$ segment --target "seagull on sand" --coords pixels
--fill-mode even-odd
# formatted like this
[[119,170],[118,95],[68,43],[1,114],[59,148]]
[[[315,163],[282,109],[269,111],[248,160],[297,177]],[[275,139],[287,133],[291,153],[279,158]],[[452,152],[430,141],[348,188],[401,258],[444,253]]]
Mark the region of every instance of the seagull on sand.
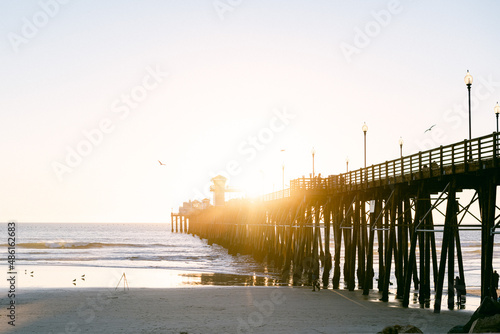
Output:
[[158,161],[160,164],[161,165],[165,165],[167,164],[162,163],[159,159]]
[[432,130],[432,128],[437,124],[432,125],[430,128],[429,128],[424,131],[424,133],[425,133]]

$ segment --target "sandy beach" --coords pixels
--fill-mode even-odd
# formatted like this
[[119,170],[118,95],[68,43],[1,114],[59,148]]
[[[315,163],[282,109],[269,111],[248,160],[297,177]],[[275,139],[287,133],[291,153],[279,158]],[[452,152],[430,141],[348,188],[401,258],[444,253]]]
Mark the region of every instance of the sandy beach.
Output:
[[20,291],[16,299],[16,315],[15,328],[7,324],[8,320],[2,311],[0,332],[17,333],[215,333],[375,333],[390,325],[415,325],[427,333],[445,333],[456,324],[466,324],[472,312],[464,310],[444,311],[435,315],[431,309],[410,308],[406,309],[398,307],[396,302],[383,303],[377,301],[377,292],[367,297],[362,296],[361,291],[325,290],[314,292],[305,287],[194,287],[159,289],[145,289],[136,288],[124,291],[122,286],[118,289],[28,289]]

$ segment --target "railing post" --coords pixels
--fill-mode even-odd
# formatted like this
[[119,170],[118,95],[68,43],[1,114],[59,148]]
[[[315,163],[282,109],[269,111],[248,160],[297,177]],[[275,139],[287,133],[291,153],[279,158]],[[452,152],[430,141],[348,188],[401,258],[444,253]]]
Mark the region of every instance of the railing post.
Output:
[[432,170],[433,169],[432,162],[432,151],[429,151],[429,160],[428,164],[429,168],[429,178],[432,178],[433,175]]
[[386,161],[385,164],[386,184],[390,183],[389,182],[388,177],[388,161]]
[[443,166],[443,147],[441,144],[440,149],[440,176],[444,175],[443,174],[444,169]]
[[369,169],[368,167],[365,167],[365,188],[368,188],[369,177],[368,173]]
[[477,141],[478,149],[478,156],[479,168],[481,169],[482,164],[481,161],[482,160],[481,157],[481,140],[480,137]]
[[468,152],[467,145],[467,140],[464,140],[464,172],[468,172],[468,162],[469,164],[467,156]]
[[410,181],[414,180],[413,179],[413,156],[410,156]]
[[452,163],[451,161],[452,167],[451,165],[452,174],[455,174],[455,145],[454,146],[453,144],[451,153],[452,159]]
[[400,165],[401,165],[400,169],[401,177],[401,182],[404,182],[405,178],[404,177],[405,172],[404,174],[404,159],[403,157],[399,160],[401,161]]
[[372,179],[374,186],[375,184],[375,174],[374,167],[373,163],[371,167],[372,169]]
[[379,166],[378,164],[379,179],[379,185],[383,184],[382,183],[381,168],[380,164]]
[[419,177],[421,180],[423,176],[422,165],[422,154],[420,150],[419,152],[419,165],[418,163],[419,171]]
[[497,146],[498,132],[495,132],[493,135],[493,162],[494,168],[497,168],[498,164],[497,155]]
[[393,160],[393,165],[392,163],[393,167],[392,166],[393,170],[393,177],[395,183],[396,175],[396,167],[395,160]]

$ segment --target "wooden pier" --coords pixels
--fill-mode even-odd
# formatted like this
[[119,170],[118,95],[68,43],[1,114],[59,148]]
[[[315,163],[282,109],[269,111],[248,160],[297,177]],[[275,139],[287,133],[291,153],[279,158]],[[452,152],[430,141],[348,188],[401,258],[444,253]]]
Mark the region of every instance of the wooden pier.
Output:
[[[227,202],[224,206],[211,207],[203,210],[194,210],[182,215],[172,213],[172,230],[193,234],[224,247],[232,254],[251,254],[256,260],[265,261],[282,271],[283,281],[295,284],[305,281],[309,284],[322,273],[322,282],[325,289],[331,280],[334,289],[339,289],[342,276],[346,289],[362,289],[366,295],[374,288],[374,263],[378,263],[378,279],[376,288],[382,292],[382,301],[388,301],[390,284],[395,284],[396,296],[406,308],[409,304],[411,287],[418,291],[419,303],[424,307],[430,307],[431,288],[435,291],[434,312],[441,310],[444,281],[447,275],[448,308],[453,310],[455,303],[454,290],[456,277],[465,290],[465,279],[459,231],[470,229],[481,229],[481,298],[497,298],[492,279],[493,241],[500,223],[496,223],[496,191],[500,181],[499,154],[499,132],[486,136],[445,146],[346,173],[320,178],[299,178],[290,181],[290,188],[263,196],[259,201],[240,200]],[[470,203],[460,203],[457,194],[467,189],[476,191]],[[478,218],[469,211],[473,205],[478,205],[480,214]],[[466,216],[477,221],[474,225],[463,223]],[[442,238],[436,238],[436,233],[442,233]],[[455,272],[455,260],[459,271]]]

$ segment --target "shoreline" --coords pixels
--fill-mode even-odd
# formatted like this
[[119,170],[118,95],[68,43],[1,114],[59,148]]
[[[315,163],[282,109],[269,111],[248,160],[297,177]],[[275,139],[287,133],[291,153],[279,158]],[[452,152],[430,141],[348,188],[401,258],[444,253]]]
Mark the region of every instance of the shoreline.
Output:
[[[378,303],[376,293],[366,296],[362,296],[362,291],[328,290],[312,292],[310,287],[263,287],[205,286],[204,288],[194,287],[153,289],[149,288],[113,289],[94,288],[68,289],[30,289],[19,293],[17,300],[15,333],[39,333],[43,332],[66,333],[88,332],[181,333],[307,333],[311,332],[346,333],[376,333],[387,326],[400,325],[414,325],[426,333],[445,333],[454,326],[466,324],[472,312],[468,310],[443,311],[436,315],[432,309],[406,308],[397,307],[396,302]],[[7,326],[7,318],[2,315],[0,328],[6,328],[8,332],[14,332],[12,326]]]
[[[70,291],[92,289],[113,289],[118,286],[123,287],[125,283],[123,277],[124,273],[129,289],[183,289],[207,287],[288,287],[309,289],[312,287],[299,285],[295,286],[277,282],[271,275],[267,276],[202,272],[196,271],[155,268],[132,268],[77,266],[31,265],[33,266],[18,266],[17,283],[17,291],[21,293],[40,290],[59,289],[66,289]],[[472,286],[467,289],[465,310],[474,311],[479,307],[480,299],[480,288]],[[410,308],[421,308],[417,297],[418,291],[410,290]],[[389,294],[389,304],[393,307],[402,307],[400,300],[395,300],[395,289],[390,289]],[[372,301],[377,302],[381,295],[377,289],[372,289],[368,298]],[[447,294],[446,287],[443,291],[441,309],[446,308]],[[0,289],[7,291],[7,281],[0,281]],[[431,294],[430,309],[434,308],[434,293],[432,290]],[[330,285],[327,291],[349,291],[344,289],[333,290]]]
[[[196,270],[156,268],[110,267],[63,265],[16,265],[18,287],[24,289],[79,288],[115,288],[124,273],[131,288],[177,288],[199,286],[270,286],[283,285],[277,283],[275,278],[271,274],[267,276],[243,274],[211,272],[205,272]],[[7,289],[7,281],[0,281],[0,289]]]

